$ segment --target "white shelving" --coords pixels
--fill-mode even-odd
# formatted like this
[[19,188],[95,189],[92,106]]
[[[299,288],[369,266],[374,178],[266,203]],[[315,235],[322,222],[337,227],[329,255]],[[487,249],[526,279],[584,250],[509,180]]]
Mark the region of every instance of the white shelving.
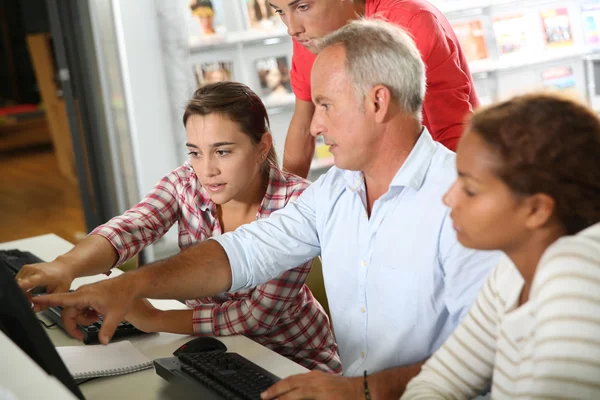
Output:
[[212,48],[219,48],[262,41],[264,45],[268,45],[277,44],[289,38],[286,30],[282,28],[270,31],[252,30],[240,31],[234,32],[230,32],[223,34],[217,34],[206,37],[190,37],[189,42],[190,52],[193,54],[198,52],[210,50]]
[[548,4],[556,1],[554,0],[431,0],[429,1],[445,14],[449,14],[467,12],[474,10],[500,6],[512,6],[516,9],[523,6],[534,6]]
[[549,50],[544,52],[535,53],[524,56],[514,57],[505,57],[498,60],[488,59],[469,63],[469,67],[472,74],[488,73],[492,72],[503,71],[522,68],[539,64],[564,60],[572,58],[583,58],[596,53],[600,52],[600,48],[596,49],[592,49],[579,46],[579,47],[560,49]]

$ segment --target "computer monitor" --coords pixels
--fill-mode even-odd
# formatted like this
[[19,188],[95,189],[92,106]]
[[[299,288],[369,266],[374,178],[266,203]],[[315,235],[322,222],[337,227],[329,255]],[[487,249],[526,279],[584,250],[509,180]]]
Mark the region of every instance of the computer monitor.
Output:
[[0,268],[0,330],[17,345],[48,374],[55,377],[79,399],[84,399],[83,395],[69,372],[31,308],[27,299],[16,282],[13,275],[5,268]]

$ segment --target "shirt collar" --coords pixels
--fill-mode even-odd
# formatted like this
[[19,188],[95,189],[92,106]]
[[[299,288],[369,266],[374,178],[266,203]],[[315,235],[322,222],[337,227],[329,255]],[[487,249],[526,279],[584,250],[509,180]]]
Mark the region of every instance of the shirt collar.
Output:
[[[422,185],[425,178],[437,146],[427,129],[424,127],[415,145],[406,160],[397,172],[391,182],[389,187],[409,187],[418,190]],[[343,175],[350,191],[356,191],[361,187],[364,181],[364,174],[360,171],[343,170]]]

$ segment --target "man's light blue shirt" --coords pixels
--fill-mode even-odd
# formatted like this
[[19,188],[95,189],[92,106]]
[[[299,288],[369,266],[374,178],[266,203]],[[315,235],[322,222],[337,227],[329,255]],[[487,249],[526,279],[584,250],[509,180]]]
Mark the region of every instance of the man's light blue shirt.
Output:
[[374,202],[370,219],[367,214],[365,184],[362,172],[343,170],[334,167],[314,183],[295,201],[266,219],[257,221],[216,238],[226,251],[232,268],[232,291],[257,286],[317,256],[322,255],[324,281],[336,338],[345,376],[356,376],[367,370],[371,373],[392,367],[412,364],[423,360],[432,354],[452,332],[473,302],[488,273],[499,259],[500,253],[476,251],[465,248],[458,243],[447,208],[442,202],[442,196],[456,179],[455,154],[433,140],[425,129],[406,161],[394,177],[387,193]]

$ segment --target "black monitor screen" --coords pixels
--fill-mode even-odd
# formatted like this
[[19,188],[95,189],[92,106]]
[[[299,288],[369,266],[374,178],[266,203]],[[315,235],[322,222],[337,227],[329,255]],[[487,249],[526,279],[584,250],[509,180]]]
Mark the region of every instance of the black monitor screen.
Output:
[[58,378],[77,398],[84,399],[82,394],[46,333],[35,316],[27,299],[17,284],[12,274],[5,268],[0,268],[0,330],[17,345],[48,374]]

